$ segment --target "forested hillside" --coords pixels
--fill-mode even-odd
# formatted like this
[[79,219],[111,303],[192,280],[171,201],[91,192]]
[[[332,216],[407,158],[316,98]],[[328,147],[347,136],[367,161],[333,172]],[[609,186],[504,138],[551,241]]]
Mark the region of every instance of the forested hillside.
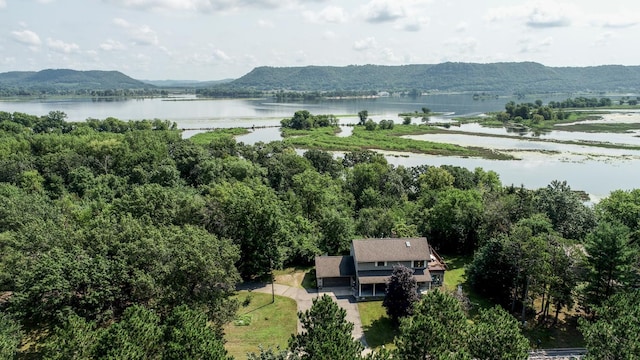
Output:
[[487,91],[503,93],[522,92],[623,91],[636,91],[640,89],[640,66],[613,66],[554,68],[531,62],[513,63],[493,63],[485,64],[448,62],[443,64],[391,66],[370,65],[338,67],[326,66],[284,67],[259,67],[242,77],[224,86],[265,90],[334,91],[339,90],[347,91],[352,90],[365,91],[369,90],[390,91],[416,89],[420,91]]
[[65,69],[49,69],[36,72],[12,72],[0,73],[0,96],[19,95],[62,94],[91,94],[91,91],[109,91],[114,92],[118,90],[131,92],[144,90],[151,91],[155,86],[134,79],[118,71],[80,71]]
[[[496,172],[450,166],[395,167],[381,155],[370,151],[351,152],[336,160],[330,153],[311,149],[302,156],[281,142],[244,145],[222,131],[204,146],[182,138],[173,124],[161,120],[126,122],[111,118],[80,123],[67,123],[63,112],[52,112],[43,116],[0,112],[0,356],[11,358],[19,350],[24,357],[54,359],[123,358],[185,359],[207,354],[206,359],[225,359],[221,326],[233,319],[238,303],[231,298],[237,282],[269,276],[272,268],[312,264],[315,254],[346,254],[354,237],[426,237],[441,254],[474,256],[467,273],[469,287],[490,301],[526,315],[529,321],[542,329],[559,326],[558,311],[581,309],[580,314],[593,314],[614,295],[633,303],[624,293],[638,284],[638,237],[640,233],[640,191],[616,191],[593,208],[585,205],[566,183],[558,181],[538,190],[502,184]],[[595,340],[599,339],[599,328],[584,324]],[[398,343],[401,351],[410,352],[408,337]],[[465,337],[435,343],[452,347]]]

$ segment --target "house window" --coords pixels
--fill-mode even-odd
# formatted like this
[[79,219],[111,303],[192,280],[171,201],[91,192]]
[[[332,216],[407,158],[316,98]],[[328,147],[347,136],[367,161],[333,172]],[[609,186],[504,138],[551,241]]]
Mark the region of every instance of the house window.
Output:
[[383,267],[387,265],[386,261],[377,261],[375,264],[376,267]]
[[425,261],[423,260],[417,260],[419,261],[414,261],[413,267],[418,268],[425,267]]

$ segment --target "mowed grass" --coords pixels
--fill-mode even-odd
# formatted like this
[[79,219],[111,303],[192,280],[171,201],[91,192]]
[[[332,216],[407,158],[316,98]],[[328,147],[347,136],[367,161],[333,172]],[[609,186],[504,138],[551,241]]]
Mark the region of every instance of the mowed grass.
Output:
[[384,346],[388,349],[392,349],[396,347],[393,343],[395,337],[397,333],[386,313],[386,309],[382,305],[382,301],[371,301],[367,302],[359,302],[358,307],[365,336],[368,345],[373,348],[377,348]]
[[246,326],[237,326],[233,321],[224,327],[225,337],[226,342],[225,347],[229,353],[236,359],[246,359],[248,352],[258,353],[260,344],[265,348],[278,346],[282,349],[286,348],[290,336],[297,332],[297,306],[295,300],[285,297],[275,296],[275,303],[271,302],[272,298],[271,294],[242,291],[236,296],[241,305],[249,295],[251,300],[248,306],[240,306],[236,318],[250,319],[250,324]]

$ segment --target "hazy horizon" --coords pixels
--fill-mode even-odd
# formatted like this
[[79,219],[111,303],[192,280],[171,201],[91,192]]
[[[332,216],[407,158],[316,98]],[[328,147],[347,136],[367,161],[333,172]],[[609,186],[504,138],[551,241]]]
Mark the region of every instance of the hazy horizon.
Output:
[[640,65],[632,49],[640,19],[640,3],[617,0],[606,2],[567,0],[514,1],[386,0],[355,1],[350,0],[0,0],[0,15],[6,20],[0,23],[0,72],[17,71],[38,71],[43,69],[118,70],[136,79],[157,80],[194,80],[209,81],[240,77],[258,66],[320,66],[436,64],[446,62],[492,63],[499,62],[536,62],[550,67],[614,65]]

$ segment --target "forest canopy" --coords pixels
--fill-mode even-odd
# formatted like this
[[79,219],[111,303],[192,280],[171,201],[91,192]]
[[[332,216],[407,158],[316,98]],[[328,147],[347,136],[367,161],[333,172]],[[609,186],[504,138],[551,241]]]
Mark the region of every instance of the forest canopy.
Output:
[[[168,347],[172,341],[183,345],[206,337],[210,353],[221,355],[222,325],[232,319],[237,305],[231,297],[239,281],[265,278],[273,268],[310,264],[318,253],[347,254],[352,238],[426,236],[439,253],[476,255],[468,271],[470,284],[495,302],[512,310],[534,306],[531,299],[543,296],[542,313],[578,303],[593,315],[610,295],[622,293],[638,281],[638,252],[636,239],[640,230],[634,209],[640,207],[640,190],[618,191],[594,207],[586,206],[566,182],[556,181],[539,190],[502,184],[496,172],[452,166],[392,166],[382,155],[369,151],[349,152],[339,159],[322,150],[309,150],[302,156],[281,142],[244,144],[225,134],[202,146],[183,138],[173,123],[160,120],[125,122],[112,118],[70,124],[62,111],[41,116],[0,112],[0,251],[0,321],[11,336],[1,338],[11,344],[22,334],[49,328],[49,336],[28,350],[41,355],[53,349],[60,338],[72,337],[78,347],[90,342],[89,354],[121,356],[150,352],[164,355],[181,347]],[[130,340],[121,336],[148,328],[149,339]],[[185,324],[194,329],[209,324],[185,338],[175,338]],[[128,355],[115,352],[124,340],[134,342]]]

